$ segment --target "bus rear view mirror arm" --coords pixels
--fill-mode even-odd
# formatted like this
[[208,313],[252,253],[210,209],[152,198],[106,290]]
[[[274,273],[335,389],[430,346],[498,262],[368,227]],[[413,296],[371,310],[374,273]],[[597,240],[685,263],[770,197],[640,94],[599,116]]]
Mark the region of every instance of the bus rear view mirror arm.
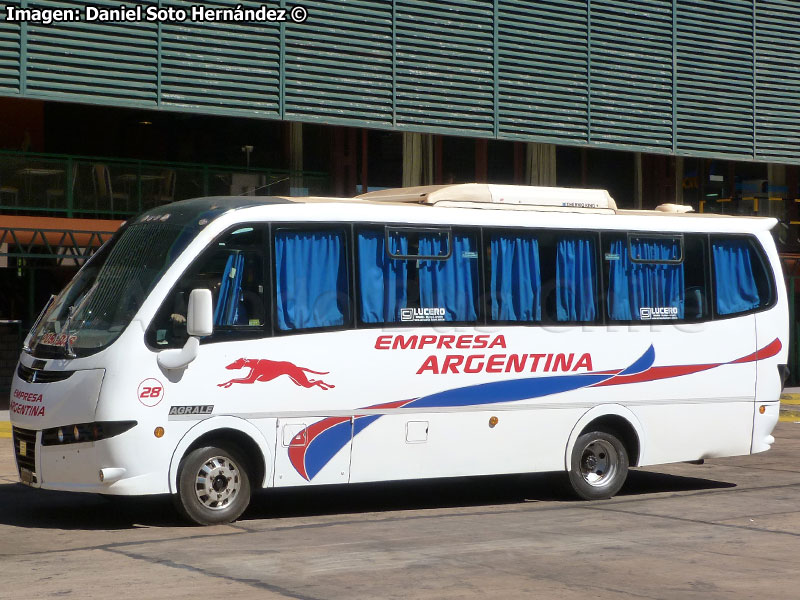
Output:
[[186,324],[189,337],[183,348],[163,350],[157,356],[158,365],[166,369],[183,369],[197,357],[199,349],[199,338],[210,335],[213,331],[213,304],[211,291],[207,289],[194,289],[190,294],[188,306]]

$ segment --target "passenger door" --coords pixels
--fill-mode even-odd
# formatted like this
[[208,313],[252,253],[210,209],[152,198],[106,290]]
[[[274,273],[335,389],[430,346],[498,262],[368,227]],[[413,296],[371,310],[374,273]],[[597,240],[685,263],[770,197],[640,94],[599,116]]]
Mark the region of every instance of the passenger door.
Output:
[[[303,417],[299,418],[281,418],[277,420],[277,430],[275,454],[274,487],[284,487],[309,485],[313,479],[314,484],[328,484],[345,483],[349,481],[352,440],[352,419],[348,417]],[[331,449],[335,450],[334,456],[330,459],[328,453]]]

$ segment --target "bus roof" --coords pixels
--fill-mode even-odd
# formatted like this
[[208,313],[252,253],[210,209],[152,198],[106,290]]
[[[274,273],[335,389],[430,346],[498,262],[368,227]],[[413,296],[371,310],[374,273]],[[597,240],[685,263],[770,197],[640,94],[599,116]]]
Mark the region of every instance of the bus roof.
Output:
[[678,217],[693,219],[765,219],[761,217],[693,213],[691,206],[672,204],[659,205],[655,210],[629,209],[618,209],[614,200],[606,190],[468,183],[385,189],[360,195],[352,198],[322,197],[252,196],[220,196],[190,199],[161,206],[145,214],[171,214],[174,220],[191,219],[200,213],[212,219],[226,211],[268,205],[344,203],[378,206],[385,205],[413,207],[462,208],[500,211],[504,210],[559,213],[582,213],[612,215]]

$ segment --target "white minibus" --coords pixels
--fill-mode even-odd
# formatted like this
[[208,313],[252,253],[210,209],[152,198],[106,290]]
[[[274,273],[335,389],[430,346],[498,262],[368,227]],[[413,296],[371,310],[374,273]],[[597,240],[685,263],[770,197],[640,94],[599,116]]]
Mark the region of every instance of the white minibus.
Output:
[[690,214],[670,204],[653,211],[619,210],[606,191],[471,184],[375,191],[356,198],[210,197],[171,203],[131,219],[85,264],[66,288],[47,305],[26,339],[11,388],[11,415],[15,455],[22,483],[38,488],[118,495],[172,494],[184,517],[201,524],[230,522],[242,515],[254,489],[478,475],[562,471],[577,495],[585,499],[611,498],[624,484],[629,467],[756,453],[770,448],[787,362],[789,309],[772,233],[775,219]]

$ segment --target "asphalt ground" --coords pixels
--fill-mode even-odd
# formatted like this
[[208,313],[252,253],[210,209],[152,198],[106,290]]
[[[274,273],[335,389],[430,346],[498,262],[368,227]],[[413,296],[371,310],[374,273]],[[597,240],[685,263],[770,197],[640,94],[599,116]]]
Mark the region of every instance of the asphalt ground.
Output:
[[791,417],[775,428],[776,443],[770,451],[752,456],[709,460],[703,465],[675,464],[632,470],[620,495],[608,501],[577,502],[561,491],[562,477],[552,474],[474,478],[259,492],[241,519],[232,525],[202,528],[185,525],[165,497],[111,500],[91,495],[35,490],[18,483],[10,439],[0,439],[0,561],[4,568],[0,598],[104,598],[127,599],[220,597],[319,600],[390,598],[453,599],[457,598],[680,599],[798,598],[800,591],[800,428]]

